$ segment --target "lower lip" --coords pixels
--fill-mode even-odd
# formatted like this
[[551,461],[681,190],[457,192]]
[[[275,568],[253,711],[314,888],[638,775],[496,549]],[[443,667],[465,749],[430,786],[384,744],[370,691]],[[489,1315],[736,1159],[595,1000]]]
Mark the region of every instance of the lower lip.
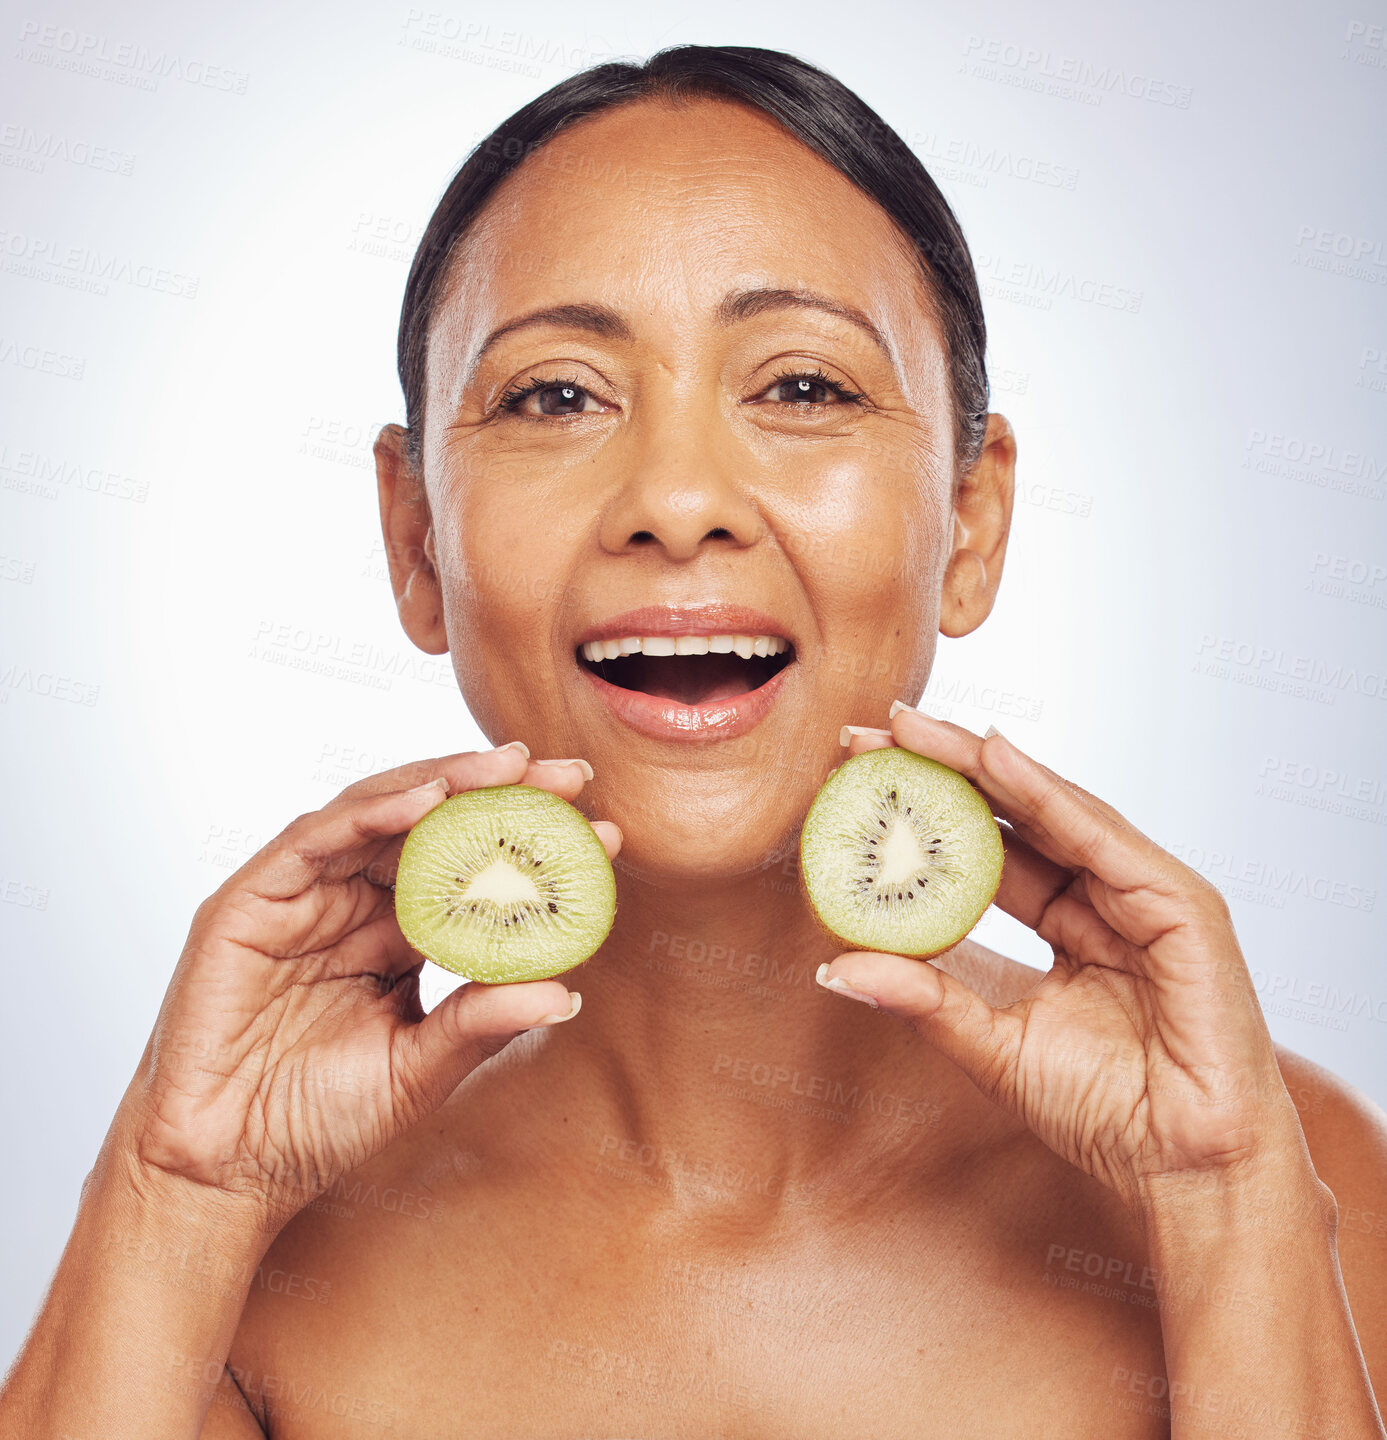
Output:
[[749,732],[763,719],[779,694],[786,675],[793,667],[793,661],[757,689],[736,696],[690,705],[614,686],[583,665],[578,666],[598,695],[617,718],[634,730],[653,739],[695,742],[731,739]]

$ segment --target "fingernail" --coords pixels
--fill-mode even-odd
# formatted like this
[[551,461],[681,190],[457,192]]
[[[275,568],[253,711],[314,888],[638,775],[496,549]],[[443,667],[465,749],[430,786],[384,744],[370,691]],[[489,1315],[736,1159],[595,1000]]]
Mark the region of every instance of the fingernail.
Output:
[[577,992],[570,992],[570,1009],[565,1013],[552,1013],[541,1018],[533,1028],[560,1023],[570,1019],[578,1013],[581,1007],[581,994]]
[[983,738],[997,737],[1005,739],[997,729],[990,724],[985,731]]
[[850,743],[850,737],[856,735],[869,735],[889,739],[893,738],[891,731],[874,727],[867,727],[844,725],[840,732],[840,746],[845,747]]
[[501,746],[495,747],[498,752],[505,749],[518,749],[528,760],[530,753],[525,743],[518,741],[513,741]]
[[566,759],[557,759],[539,760],[532,763],[539,765],[578,765],[586,781],[592,781],[594,773],[591,766],[586,760],[579,758],[568,758]]
[[918,713],[915,707],[907,704],[898,699],[892,702],[889,712],[889,718],[894,718],[895,715],[901,711],[909,711],[914,713]]
[[839,978],[825,979],[825,975],[831,962],[823,962],[816,972],[816,981],[820,986],[851,999],[863,1002],[874,1008],[879,1008],[876,999],[847,985],[847,983]]
[[438,777],[433,780],[412,788],[408,793],[421,795],[425,792],[437,788],[441,788],[445,796],[448,792],[448,782],[446,777]]

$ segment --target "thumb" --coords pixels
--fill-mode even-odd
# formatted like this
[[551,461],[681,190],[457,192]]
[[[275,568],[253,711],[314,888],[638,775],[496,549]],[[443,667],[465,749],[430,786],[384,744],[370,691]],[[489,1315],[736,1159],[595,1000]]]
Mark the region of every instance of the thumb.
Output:
[[409,1095],[421,1103],[420,1115],[436,1109],[477,1066],[506,1047],[518,1035],[538,1026],[559,1023],[578,1014],[582,997],[555,979],[531,982],[489,985],[473,981],[454,990],[419,1022],[399,1028],[393,1040],[392,1067]]
[[926,960],[878,952],[847,952],[820,966],[815,979],[824,988],[865,1001],[906,1021],[918,1034],[961,1068],[985,1095],[1008,1108],[1014,1105],[1016,1064],[1025,1023],[1019,1015],[994,1008],[962,981]]

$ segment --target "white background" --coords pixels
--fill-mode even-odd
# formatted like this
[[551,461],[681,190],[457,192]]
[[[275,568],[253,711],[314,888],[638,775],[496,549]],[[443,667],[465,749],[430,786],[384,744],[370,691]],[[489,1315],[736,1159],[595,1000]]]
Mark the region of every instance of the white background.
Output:
[[[404,417],[394,370],[396,324],[409,257],[439,193],[470,147],[514,109],[577,68],[686,41],[784,47],[832,70],[913,144],[957,207],[985,279],[995,400],[1019,431],[1021,492],[1001,602],[982,632],[944,645],[927,697],[938,714],[1001,729],[1210,875],[1226,892],[1275,1037],[1387,1101],[1387,985],[1382,950],[1387,811],[1387,195],[1382,182],[1387,80],[1382,3],[1206,4],[1132,5],[995,3],[620,6],[613,4],[279,6],[6,6],[0,48],[0,713],[7,778],[0,889],[4,952],[0,1359],[17,1348],[70,1227],[79,1188],[143,1046],[195,906],[263,841],[363,773],[480,742],[442,658],[419,656],[398,630],[378,540],[370,441],[379,423]],[[978,935],[1020,959],[1045,964],[1034,939],[992,912]]]

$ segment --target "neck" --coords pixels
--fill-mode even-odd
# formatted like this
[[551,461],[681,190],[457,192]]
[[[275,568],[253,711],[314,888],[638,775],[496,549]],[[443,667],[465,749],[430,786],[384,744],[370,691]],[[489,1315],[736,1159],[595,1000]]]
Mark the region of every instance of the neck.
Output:
[[598,955],[563,980],[584,997],[577,1020],[547,1032],[529,1055],[539,1094],[565,1097],[564,1109],[592,1130],[593,1156],[656,1175],[664,1192],[695,1207],[713,1186],[770,1183],[774,1193],[805,1198],[852,1175],[852,1194],[870,1194],[873,1173],[883,1185],[898,1185],[914,1151],[926,1168],[959,1138],[964,1077],[909,1027],[867,1006],[828,992],[815,982],[816,969],[846,948],[819,928],[804,900],[793,861],[762,874],[675,887],[624,877],[617,924]]

